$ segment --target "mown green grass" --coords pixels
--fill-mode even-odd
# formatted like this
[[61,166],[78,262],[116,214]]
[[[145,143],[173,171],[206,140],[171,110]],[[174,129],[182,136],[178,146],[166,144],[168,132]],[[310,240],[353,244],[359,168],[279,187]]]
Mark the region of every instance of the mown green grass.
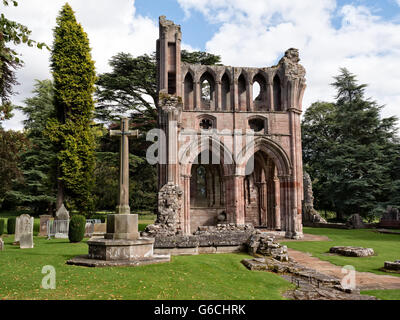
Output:
[[[249,257],[245,254],[222,254],[172,257],[171,263],[134,267],[91,268],[65,265],[67,260],[77,255],[87,254],[88,247],[86,243],[71,244],[66,240],[61,239],[47,240],[43,238],[34,237],[35,249],[21,249],[17,246],[12,246],[13,236],[6,236],[5,241],[5,251],[0,252],[0,299],[143,299],[255,299],[268,300],[283,299],[281,293],[293,287],[291,284],[275,274],[264,272],[249,271],[239,262],[244,258]],[[56,273],[56,282],[57,286],[55,290],[46,290],[41,287],[41,282],[44,275],[41,271],[44,265],[54,266]]]
[[361,294],[363,294],[377,297],[378,299],[385,300],[400,300],[400,290],[368,290],[366,291],[361,291]]
[[[303,231],[308,234],[323,235],[327,236],[332,241],[314,241],[292,242],[283,242],[290,248],[301,251],[310,253],[315,257],[332,263],[339,266],[352,265],[357,271],[366,272],[370,272],[382,275],[387,273],[380,270],[383,266],[385,261],[392,261],[400,259],[400,235],[382,234],[369,229],[353,230],[314,228],[306,227]],[[375,252],[375,256],[369,257],[345,257],[327,254],[331,246],[358,246],[362,247],[373,248]],[[389,273],[391,275],[400,276],[400,274]]]

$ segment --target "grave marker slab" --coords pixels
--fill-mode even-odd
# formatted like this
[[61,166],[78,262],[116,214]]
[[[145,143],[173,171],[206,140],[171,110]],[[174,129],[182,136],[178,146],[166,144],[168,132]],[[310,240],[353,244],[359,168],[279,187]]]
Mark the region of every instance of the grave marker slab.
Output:
[[19,236],[20,249],[24,249],[32,248],[34,247],[33,238],[33,234],[34,218],[26,214],[24,214],[19,217],[19,227],[21,232]]

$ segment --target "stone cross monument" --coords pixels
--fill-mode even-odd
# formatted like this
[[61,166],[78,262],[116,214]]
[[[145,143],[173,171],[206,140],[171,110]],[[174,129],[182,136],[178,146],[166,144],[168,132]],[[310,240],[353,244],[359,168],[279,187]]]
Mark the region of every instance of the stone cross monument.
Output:
[[105,236],[106,239],[115,239],[134,240],[139,238],[138,227],[138,216],[135,214],[130,214],[129,199],[129,149],[128,140],[130,136],[138,136],[138,130],[132,131],[129,130],[129,121],[126,117],[121,120],[121,130],[111,130],[110,136],[120,136],[120,168],[119,191],[119,198],[116,210],[116,214],[108,215],[107,220],[107,232]]
[[119,200],[118,205],[116,209],[116,214],[130,214],[129,199],[129,143],[128,139],[133,136],[137,137],[139,133],[139,130],[129,131],[129,120],[126,118],[121,118],[121,130],[111,130],[110,133],[111,136],[120,136],[120,167],[119,190]]
[[67,261],[67,264],[95,267],[116,266],[134,266],[157,263],[170,262],[170,255],[154,255],[153,250],[155,239],[151,238],[140,237],[138,230],[138,214],[130,214],[129,199],[129,155],[128,138],[131,136],[138,136],[138,130],[133,131],[129,131],[129,120],[124,117],[121,121],[121,130],[110,132],[111,136],[117,136],[121,137],[120,150],[120,170],[119,199],[115,214],[111,214],[107,216],[106,233],[103,238],[92,238],[87,242],[89,247],[89,254],[85,256],[79,256]]

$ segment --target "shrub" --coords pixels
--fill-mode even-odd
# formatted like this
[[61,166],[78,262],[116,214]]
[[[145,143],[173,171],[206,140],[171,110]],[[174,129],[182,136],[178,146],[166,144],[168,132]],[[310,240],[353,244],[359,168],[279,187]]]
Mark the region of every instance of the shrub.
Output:
[[68,235],[70,243],[77,243],[81,241],[84,237],[85,232],[86,218],[82,215],[75,215],[71,217],[69,224],[69,231]]
[[101,220],[101,223],[105,223],[106,219],[106,216],[102,214],[95,214],[91,216],[90,219],[96,219]]
[[0,219],[0,235],[1,237],[4,233],[5,220],[4,219]]
[[8,218],[7,223],[7,233],[9,234],[13,234],[15,233],[16,221],[16,217],[10,217],[12,218]]

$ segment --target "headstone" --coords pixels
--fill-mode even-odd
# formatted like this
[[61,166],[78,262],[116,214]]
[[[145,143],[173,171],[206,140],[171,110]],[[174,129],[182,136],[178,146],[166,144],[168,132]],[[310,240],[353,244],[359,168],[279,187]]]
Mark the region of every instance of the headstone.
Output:
[[400,214],[398,209],[396,208],[391,207],[393,206],[388,206],[385,213],[383,214],[382,219],[383,220],[400,220]]
[[2,238],[0,238],[0,251],[3,251],[4,249],[4,240],[3,242]]
[[34,245],[33,240],[33,234],[34,218],[26,214],[24,214],[19,217],[19,224],[21,232],[19,239],[20,247],[22,249],[33,248]]
[[59,239],[68,239],[69,221],[70,220],[63,220],[59,219],[61,220],[55,220],[53,223],[54,234],[54,238]]
[[57,210],[56,215],[56,220],[69,220],[70,218],[68,210],[65,207],[63,203],[62,206]]
[[47,221],[51,220],[52,218],[52,216],[50,215],[40,215],[40,228],[38,236],[47,236],[48,234],[47,225]]
[[98,234],[99,233],[106,233],[106,223],[102,223],[98,224],[95,224],[94,227],[94,233]]
[[365,224],[364,224],[360,215],[358,214],[354,214],[350,216],[346,224],[347,226],[351,228],[358,229],[366,228]]
[[14,244],[19,244],[20,238],[20,236],[22,232],[22,226],[20,222],[20,217],[22,216],[17,216],[19,217],[16,217],[15,231],[14,236]]

